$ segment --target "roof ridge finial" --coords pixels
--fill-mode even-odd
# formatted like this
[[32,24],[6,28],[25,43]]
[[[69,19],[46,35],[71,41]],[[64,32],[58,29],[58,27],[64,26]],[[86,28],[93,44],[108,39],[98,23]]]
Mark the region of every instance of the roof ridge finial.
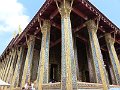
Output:
[[21,25],[19,25],[18,30],[18,34],[20,35],[22,31]]
[[15,38],[17,34],[15,30],[13,33],[13,38]]

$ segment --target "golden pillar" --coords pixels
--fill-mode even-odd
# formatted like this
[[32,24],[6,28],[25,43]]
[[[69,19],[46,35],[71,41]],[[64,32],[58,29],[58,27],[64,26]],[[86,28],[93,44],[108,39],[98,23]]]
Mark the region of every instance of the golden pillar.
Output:
[[93,63],[92,57],[91,53],[92,53],[90,48],[91,47],[86,45],[86,50],[88,63],[89,75],[90,81],[91,83],[95,83],[96,82],[95,77],[95,73]]
[[115,43],[115,39],[111,37],[111,34],[109,33],[108,32],[105,36],[105,38],[107,45],[108,50],[110,58],[110,59],[114,73],[117,84],[120,85],[120,63],[118,59],[117,54],[115,50],[114,43]]
[[2,61],[0,59],[0,80],[1,78],[2,74],[1,76],[2,72]]
[[20,71],[22,64],[22,60],[23,62],[22,58],[23,60],[24,50],[25,49],[22,45],[20,48],[20,51],[19,49],[17,50],[18,56],[18,57],[15,70],[14,73],[13,80],[12,78],[11,88],[10,86],[11,90],[13,90],[13,88],[18,86],[20,76],[20,72],[22,71]]
[[74,46],[73,44],[74,49],[74,53],[75,57],[76,68],[77,80],[80,81],[80,77],[79,74],[80,76],[79,71],[80,73],[79,68],[78,62],[77,49],[76,38],[74,34],[73,39]]
[[24,67],[22,79],[22,87],[26,84],[24,83],[28,83],[26,82],[30,83],[31,70],[32,64],[33,55],[34,51],[35,37],[32,35],[31,35],[28,40],[27,42],[28,48],[27,54]]
[[50,38],[50,29],[51,25],[50,27],[50,21],[49,20],[45,20],[43,23],[43,26],[41,27],[42,37],[41,49],[40,53],[40,57],[38,71],[37,84],[38,82],[37,86],[37,90],[42,90],[42,84],[44,83],[48,83],[49,73],[49,52]]
[[2,77],[2,69],[3,65],[2,64],[2,59],[0,62],[0,80]]
[[6,72],[5,76],[4,77],[4,81],[8,82],[7,81],[7,79],[10,69],[10,68],[12,61],[13,56],[15,52],[14,53],[14,49],[12,49],[10,53],[10,58]]
[[8,67],[9,59],[9,55],[7,55],[5,61],[6,63],[5,68],[5,72],[3,74],[3,80],[5,80],[5,77],[6,71]]
[[2,72],[3,70],[2,74],[2,78],[1,78],[3,81],[5,70],[6,62],[6,58],[4,58],[3,63],[3,67]]
[[62,31],[61,29],[62,33],[62,54],[61,67],[62,71],[61,69],[61,89],[64,90],[77,90],[77,80],[76,67],[76,63],[74,51],[73,38],[72,33],[72,29],[71,24],[70,15],[72,8],[73,0],[64,0],[61,4],[59,8],[57,1],[56,3],[59,11],[59,12],[61,16],[61,25]]
[[96,79],[97,83],[102,83],[103,85],[104,90],[108,90],[109,86],[108,85],[108,79],[105,67],[104,68],[104,63],[102,54],[100,48],[99,42],[97,37],[97,33],[96,35],[98,28],[98,26],[96,25],[94,20],[90,20],[85,23],[87,27],[89,36],[90,46],[93,61],[94,65],[95,72],[96,76]]
[[[5,58],[3,58],[2,65],[2,69],[1,78],[3,81],[3,75],[5,71],[5,60],[4,62]],[[3,87],[2,85],[1,89],[5,88]]]
[[9,72],[7,81],[9,81],[7,82],[11,84],[12,79],[14,72],[14,64],[16,57],[17,53],[17,49],[15,47],[14,54],[12,60],[12,61]]
[[1,61],[1,66],[0,70],[1,68],[1,74],[0,72],[1,78],[2,80],[3,68],[3,58]]
[[1,71],[1,74],[0,72],[1,78],[2,79],[4,66],[3,60],[5,59],[2,59],[1,64],[1,69],[0,67]]
[[[13,68],[16,56],[17,52],[16,48],[14,48],[12,52],[13,52],[13,57],[11,59],[11,64],[9,68],[8,74],[6,80],[7,83],[11,84],[11,82],[13,75],[14,71]],[[5,87],[4,90],[7,90],[7,87]]]
[[116,84],[116,80],[115,77],[112,66],[110,64],[109,66],[110,72],[112,83],[114,86]]
[[14,65],[14,64],[17,52],[16,53],[16,48],[14,48],[14,52],[12,60],[8,74],[7,81],[7,82],[11,84],[11,82],[14,72],[14,67],[13,69]]

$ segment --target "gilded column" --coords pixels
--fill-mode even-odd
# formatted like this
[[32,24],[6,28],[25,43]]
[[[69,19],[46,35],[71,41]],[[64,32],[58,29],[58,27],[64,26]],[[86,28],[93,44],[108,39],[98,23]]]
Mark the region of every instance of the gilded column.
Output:
[[3,61],[2,59],[1,64],[1,74],[0,72],[1,76],[1,80],[2,79],[4,66]]
[[115,43],[115,39],[111,37],[111,34],[109,33],[108,32],[105,36],[105,38],[107,45],[108,50],[110,58],[110,59],[114,73],[117,84],[120,85],[120,63],[118,59],[117,54],[115,50],[114,43]]
[[2,76],[2,61],[0,61],[0,80]]
[[14,72],[14,68],[13,68],[16,57],[17,53],[17,49],[15,48],[13,57],[12,61],[9,72],[7,81],[9,81],[7,82],[11,84],[11,81],[13,77]]
[[28,48],[27,54],[24,67],[22,79],[22,86],[26,85],[24,84],[26,83],[28,83],[26,82],[30,83],[31,69],[32,65],[33,54],[34,50],[35,38],[33,35],[31,35],[28,40],[27,42]]
[[18,52],[18,59],[16,64],[16,68],[15,69],[14,74],[11,85],[11,90],[13,90],[13,88],[18,86],[20,76],[20,72],[22,71],[20,71],[22,64],[23,59],[22,61],[24,53],[24,47],[22,46],[21,45],[20,50],[16,51]]
[[112,84],[115,85],[116,83],[115,75],[114,74],[112,66],[109,65],[110,73],[112,81]]
[[90,44],[90,48],[92,53],[92,57],[94,65],[95,72],[96,76],[97,83],[102,83],[103,85],[104,90],[108,90],[109,86],[108,85],[108,79],[105,67],[104,68],[104,63],[102,54],[100,48],[99,42],[97,37],[97,33],[96,35],[98,27],[97,26],[95,23],[95,21],[91,20],[90,20],[85,23],[87,27],[88,31]]
[[61,67],[62,71],[61,69],[61,89],[64,90],[77,90],[77,79],[76,68],[76,64],[74,50],[73,42],[72,29],[71,24],[70,15],[72,8],[72,4],[73,2],[70,3],[69,0],[64,0],[61,4],[60,8],[57,4],[61,17],[61,25],[62,31],[61,29],[62,33],[62,54]]
[[95,72],[93,68],[95,68],[93,66],[93,62],[90,48],[89,46],[86,46],[86,50],[88,63],[89,73],[90,81],[91,83],[95,83],[96,82],[95,77]]
[[0,78],[1,80],[2,68],[2,61],[0,59]]
[[48,83],[49,75],[49,52],[50,38],[50,29],[51,25],[50,27],[50,21],[46,20],[43,22],[43,26],[41,27],[42,37],[41,49],[40,53],[40,57],[38,71],[37,83],[38,82],[37,90],[42,90],[42,84],[44,83]]
[[6,62],[5,65],[6,63],[5,68],[5,72],[3,74],[3,80],[5,80],[5,74],[7,74],[6,71],[8,67],[9,59],[9,55],[7,55],[5,61]]
[[3,67],[2,72],[3,70],[2,74],[2,78],[1,78],[3,81],[5,71],[6,61],[4,57],[3,63]]
[[[11,58],[11,62],[8,73],[6,80],[6,82],[11,84],[11,82],[13,75],[13,71],[14,73],[13,67],[16,56],[17,52],[16,53],[16,48],[14,48],[12,52],[13,52],[13,57]],[[7,90],[7,87],[5,87],[4,90]]]
[[74,45],[72,46],[74,46],[74,50],[75,58],[76,68],[77,80],[80,81],[79,70],[78,60],[77,53],[77,48],[76,41],[76,37],[74,37],[75,35],[73,37],[73,41]]
[[13,56],[15,52],[14,53],[14,49],[12,49],[12,51],[10,53],[10,58],[7,70],[6,69],[6,73],[4,77],[5,77],[4,80],[5,81],[7,82],[7,78],[10,70],[10,68],[12,61]]

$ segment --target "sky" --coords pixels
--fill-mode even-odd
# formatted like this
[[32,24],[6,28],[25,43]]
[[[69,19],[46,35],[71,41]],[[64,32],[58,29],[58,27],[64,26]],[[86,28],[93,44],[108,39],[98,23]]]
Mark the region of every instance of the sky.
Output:
[[[23,31],[24,29],[36,13],[40,8],[45,1],[46,0],[0,0],[0,56],[5,49],[6,48],[10,41],[13,37],[13,33],[18,32],[18,28],[20,24],[21,27]],[[120,5],[120,0],[88,0],[96,7],[105,15],[115,24],[120,28],[120,7],[119,3]]]

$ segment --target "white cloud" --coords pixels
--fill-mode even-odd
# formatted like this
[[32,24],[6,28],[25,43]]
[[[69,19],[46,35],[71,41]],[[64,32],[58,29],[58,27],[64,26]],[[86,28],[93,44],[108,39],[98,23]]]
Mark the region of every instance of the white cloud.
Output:
[[21,25],[21,28],[24,29],[28,23],[29,21],[29,16],[25,15],[25,9],[23,5],[16,0],[0,0],[0,32],[13,32],[18,30],[18,26]]

